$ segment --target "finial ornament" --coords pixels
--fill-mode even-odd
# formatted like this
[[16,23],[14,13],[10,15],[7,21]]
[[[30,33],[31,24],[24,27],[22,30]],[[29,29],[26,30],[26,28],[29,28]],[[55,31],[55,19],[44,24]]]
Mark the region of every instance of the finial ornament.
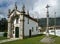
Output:
[[50,7],[47,3],[46,9],[47,7],[47,17],[49,17],[49,13],[48,8]]
[[17,5],[15,1],[15,10],[17,10]]
[[25,5],[23,3],[22,12],[26,13],[25,12]]
[[11,10],[10,9],[9,10],[8,9],[9,15]]
[[11,11],[12,10],[8,9],[8,18],[10,15]]
[[51,7],[47,4],[46,8],[47,8]]

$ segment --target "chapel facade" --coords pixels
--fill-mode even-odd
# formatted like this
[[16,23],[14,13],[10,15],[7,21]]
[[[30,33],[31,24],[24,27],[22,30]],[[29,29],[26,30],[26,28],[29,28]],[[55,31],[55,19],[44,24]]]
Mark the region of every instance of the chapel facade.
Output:
[[38,24],[37,20],[31,17],[30,18],[29,11],[27,13],[25,10],[25,6],[24,4],[21,11],[17,10],[17,6],[15,2],[15,6],[13,10],[11,11],[9,8],[8,13],[8,33],[7,37],[10,38],[18,38],[22,39],[26,36],[31,37],[33,35],[39,35],[37,34],[41,31],[38,30]]

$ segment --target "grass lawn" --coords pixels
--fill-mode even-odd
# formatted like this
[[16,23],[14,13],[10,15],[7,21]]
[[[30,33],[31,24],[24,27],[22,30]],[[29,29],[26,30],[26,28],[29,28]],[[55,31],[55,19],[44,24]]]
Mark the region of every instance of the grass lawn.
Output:
[[[40,41],[44,36],[45,38],[45,35],[41,35],[43,36],[40,36],[29,38],[21,40],[18,40],[10,42],[2,43],[3,44],[44,44],[46,43],[41,43]],[[60,37],[55,36],[51,36],[52,38],[56,40],[55,43],[56,44],[60,44]]]
[[0,40],[8,39],[6,37],[0,37]]

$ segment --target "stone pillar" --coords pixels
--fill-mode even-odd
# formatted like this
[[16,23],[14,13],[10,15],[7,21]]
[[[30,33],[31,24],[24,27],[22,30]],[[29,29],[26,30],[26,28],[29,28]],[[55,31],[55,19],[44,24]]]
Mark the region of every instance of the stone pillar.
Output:
[[24,33],[23,24],[24,20],[23,19],[23,15],[21,15],[20,18],[20,31],[19,38],[22,39],[24,38]]
[[14,34],[13,32],[13,38],[15,38],[15,26],[13,30]]
[[11,21],[10,26],[11,26],[10,31],[10,37],[13,38],[13,32],[14,26],[13,28],[13,23]]
[[8,33],[7,38],[10,38],[10,36],[11,24],[9,17],[8,20]]
[[24,20],[25,10],[25,6],[24,4],[21,11],[20,20],[20,36],[19,34],[21,40],[22,39],[24,38]]

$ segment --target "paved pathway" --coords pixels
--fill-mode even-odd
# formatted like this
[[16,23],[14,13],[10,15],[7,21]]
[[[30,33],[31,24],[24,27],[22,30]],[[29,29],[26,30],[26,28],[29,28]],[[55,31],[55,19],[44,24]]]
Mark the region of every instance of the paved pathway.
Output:
[[19,38],[14,38],[16,39],[12,38],[10,39],[0,40],[0,44],[6,42],[17,40],[19,40]]

